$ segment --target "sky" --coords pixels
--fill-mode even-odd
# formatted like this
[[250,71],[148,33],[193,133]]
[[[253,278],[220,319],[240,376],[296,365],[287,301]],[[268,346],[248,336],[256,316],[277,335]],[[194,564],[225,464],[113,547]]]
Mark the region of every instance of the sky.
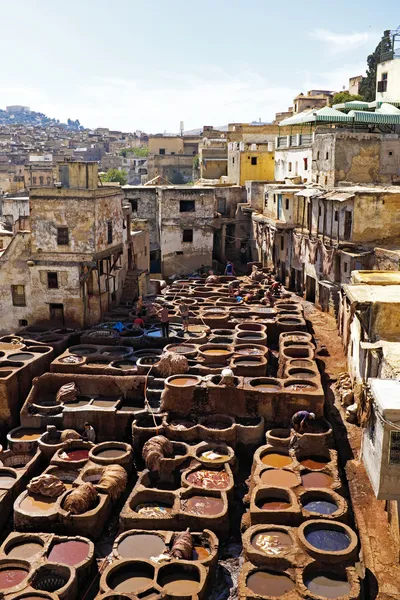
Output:
[[327,3],[320,0],[272,2],[268,0],[118,0],[70,0],[65,3],[58,0],[21,0],[17,3],[6,0],[2,3],[0,48],[4,51],[0,72],[0,108],[13,104],[21,104],[60,120],[77,119],[87,128],[104,127],[126,131],[142,130],[148,133],[178,132],[182,120],[186,131],[208,125],[224,125],[231,122],[271,121],[276,113],[287,109],[297,94],[312,89],[328,89],[339,91],[348,85],[349,77],[365,73],[367,55],[375,49],[384,29],[395,29],[398,25],[398,0],[364,0],[362,4],[339,0]]

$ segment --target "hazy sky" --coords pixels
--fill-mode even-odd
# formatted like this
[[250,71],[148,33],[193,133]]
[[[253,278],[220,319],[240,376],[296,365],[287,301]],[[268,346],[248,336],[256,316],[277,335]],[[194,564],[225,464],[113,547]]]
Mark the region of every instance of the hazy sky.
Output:
[[149,132],[177,132],[182,119],[186,129],[232,122],[269,121],[277,111],[285,110],[297,93],[313,88],[340,90],[348,84],[348,77],[364,73],[366,56],[374,49],[384,30],[398,27],[398,0],[352,2],[340,0],[334,2],[287,0],[282,2],[266,0],[121,0],[114,2],[107,0],[21,0],[17,3],[3,0],[1,11],[1,47],[3,51],[0,82],[0,109],[10,104],[23,104],[61,120],[78,118],[85,127],[103,126],[128,131],[139,129]]

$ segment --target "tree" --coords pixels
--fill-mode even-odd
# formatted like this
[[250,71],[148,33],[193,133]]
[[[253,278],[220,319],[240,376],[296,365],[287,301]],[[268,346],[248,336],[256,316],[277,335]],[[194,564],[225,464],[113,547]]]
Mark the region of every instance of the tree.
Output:
[[359,91],[365,101],[371,102],[375,100],[376,96],[376,88],[377,66],[380,61],[381,54],[392,50],[392,39],[390,34],[390,30],[385,30],[381,41],[377,46],[372,54],[367,57],[367,63],[368,65],[366,77],[361,80],[359,87]]
[[351,94],[347,91],[341,91],[343,92],[336,93],[333,97],[331,101],[331,105],[339,104],[352,101],[356,101],[357,100],[362,102],[363,98],[360,94],[356,95]]
[[109,169],[107,172],[100,175],[101,181],[106,182],[111,182],[120,183],[121,186],[127,184],[128,178],[128,173],[124,170],[113,169]]

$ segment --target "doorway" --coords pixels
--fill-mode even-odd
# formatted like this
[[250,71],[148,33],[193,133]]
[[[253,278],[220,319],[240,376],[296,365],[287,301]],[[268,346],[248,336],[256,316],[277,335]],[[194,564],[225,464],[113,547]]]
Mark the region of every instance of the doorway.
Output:
[[306,278],[306,300],[315,303],[316,285],[316,280],[313,278],[307,275]]
[[64,326],[64,309],[63,304],[51,304],[49,305],[50,309],[50,322],[56,326]]

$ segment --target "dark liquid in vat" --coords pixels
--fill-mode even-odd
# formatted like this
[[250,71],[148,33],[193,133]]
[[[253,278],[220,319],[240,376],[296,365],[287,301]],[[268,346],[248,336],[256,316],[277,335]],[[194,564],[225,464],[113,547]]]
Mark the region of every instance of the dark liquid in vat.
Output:
[[305,537],[309,544],[320,550],[332,552],[342,551],[349,547],[350,543],[350,536],[344,531],[340,531],[322,528],[308,531],[305,531]]
[[258,595],[279,597],[294,589],[294,583],[287,575],[279,573],[275,573],[267,571],[263,571],[259,570],[252,573],[247,579],[246,586],[254,593]]
[[333,477],[325,473],[317,472],[309,472],[311,473],[306,473],[301,476],[302,483],[303,487],[307,489],[314,488],[328,488],[332,487],[333,481]]
[[340,597],[346,596],[350,593],[351,587],[349,583],[345,578],[341,578],[335,574],[327,574],[323,575],[317,575],[314,577],[305,580],[305,585],[310,591],[312,593],[316,595],[331,599],[335,599]]

